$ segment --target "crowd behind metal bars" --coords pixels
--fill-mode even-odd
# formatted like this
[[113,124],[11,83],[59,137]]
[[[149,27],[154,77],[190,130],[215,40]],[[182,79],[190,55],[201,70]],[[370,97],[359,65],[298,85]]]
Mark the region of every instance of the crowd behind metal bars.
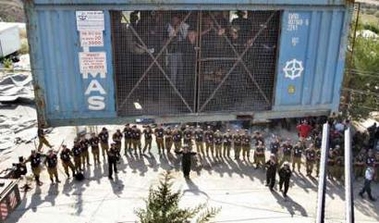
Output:
[[[128,17],[122,12],[114,12],[112,17],[114,34],[116,71],[119,79],[118,83],[134,85],[148,73],[150,86],[158,86],[162,89],[162,82],[157,83],[153,82],[163,79],[163,72],[170,81],[170,86],[175,86],[189,104],[193,104],[194,87],[196,73],[201,73],[200,82],[205,81],[209,84],[219,83],[229,73],[229,80],[232,86],[240,85],[249,80],[246,73],[252,73],[262,86],[271,82],[273,78],[277,37],[277,27],[268,25],[277,12],[262,12],[260,17],[250,11],[236,11],[236,18],[231,19],[230,11],[216,11],[199,13],[195,11],[132,11]],[[128,77],[127,81],[123,81],[124,76]],[[259,81],[263,78],[267,81]]]

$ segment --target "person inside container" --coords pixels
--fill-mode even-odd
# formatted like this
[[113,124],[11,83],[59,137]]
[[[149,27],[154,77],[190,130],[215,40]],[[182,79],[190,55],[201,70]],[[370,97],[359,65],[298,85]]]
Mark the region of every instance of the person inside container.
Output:
[[190,27],[188,31],[188,33],[187,38],[183,42],[181,48],[182,48],[183,58],[183,79],[184,81],[181,89],[178,89],[181,91],[184,98],[188,103],[190,106],[193,105],[194,99],[194,89],[196,70],[196,62],[197,64],[196,56],[198,48],[197,47],[197,40],[198,34],[196,30],[191,27]]
[[251,25],[250,21],[246,18],[246,12],[244,11],[239,10],[236,12],[237,18],[233,19],[231,24],[239,30],[239,35],[241,39],[245,42],[246,42],[251,32]]
[[177,13],[172,14],[170,22],[168,23],[166,27],[167,36],[166,37],[169,44],[167,49],[168,53],[168,61],[170,73],[170,78],[173,85],[177,86],[177,84],[183,82],[183,59],[181,47],[183,41],[187,38],[189,26],[185,21],[182,21],[182,15]]

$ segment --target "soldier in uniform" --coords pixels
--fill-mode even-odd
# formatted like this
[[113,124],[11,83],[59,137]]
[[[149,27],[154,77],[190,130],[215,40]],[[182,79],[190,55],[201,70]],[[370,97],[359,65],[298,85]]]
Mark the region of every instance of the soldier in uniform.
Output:
[[167,153],[170,153],[171,151],[172,146],[173,142],[173,137],[172,132],[170,127],[168,127],[165,132],[165,145]]
[[[289,163],[286,160],[283,165],[279,170],[278,172],[279,174],[279,188],[282,193],[284,198],[286,198],[289,187],[290,178],[292,174],[292,172],[290,169]],[[282,189],[283,183],[284,185],[284,192]]]
[[41,186],[43,184],[40,180],[41,166],[41,159],[42,155],[34,150],[33,151],[32,149],[31,154],[28,159],[25,160],[24,163],[31,162],[31,168],[34,175],[34,177],[36,181],[37,186]]
[[125,126],[124,130],[123,128],[124,138],[124,145],[125,143],[124,147],[125,147],[124,155],[127,155],[127,151],[131,151],[132,149],[132,137],[133,133],[132,128],[131,128],[129,123],[128,122]]
[[111,147],[108,151],[108,178],[111,180],[113,180],[113,170],[117,175],[117,169],[118,153],[115,142],[114,144],[113,142],[111,145]]
[[366,157],[366,153],[365,149],[361,149],[361,150],[357,156],[355,157],[354,162],[354,171],[355,179],[359,178],[360,177],[364,177],[365,163]]
[[46,134],[43,128],[44,126],[45,125],[41,124],[38,129],[37,132],[38,139],[39,139],[38,152],[42,152],[41,151],[43,144],[44,144],[50,148],[52,148],[52,146],[47,140],[45,136],[46,136]]
[[58,159],[57,154],[53,151],[55,150],[50,149],[48,153],[44,162],[47,166],[47,170],[50,177],[51,183],[54,184],[54,179],[53,179],[55,176],[55,183],[60,183],[60,181],[58,177],[58,173],[57,169]]
[[224,141],[223,146],[223,156],[226,157],[230,158],[230,153],[231,147],[233,140],[233,136],[230,132],[230,129],[227,129],[227,131],[223,136]]
[[120,130],[121,129],[117,129],[115,133],[112,135],[112,139],[115,144],[118,155],[120,156],[121,149],[122,145],[122,141],[123,135]]
[[217,130],[214,135],[215,148],[216,152],[216,157],[221,157],[221,153],[222,147],[223,136],[221,132],[219,131],[221,130]]
[[88,139],[86,139],[84,135],[81,138],[79,143],[81,148],[81,153],[83,169],[85,168],[85,164],[87,164],[87,166],[90,166],[89,157],[89,150],[88,152],[89,146],[90,144]]
[[204,134],[205,140],[205,150],[208,157],[209,155],[209,150],[211,153],[213,157],[214,155],[214,133],[212,129],[211,130],[211,126],[208,126],[207,129]]
[[253,145],[258,146],[259,142],[261,141],[264,146],[265,142],[263,135],[258,131],[255,131],[253,137],[254,141],[255,139],[255,144]]
[[282,158],[280,162],[280,165],[283,165],[284,162],[292,163],[291,158],[293,148],[289,140],[286,141],[282,144],[281,150],[282,148]]
[[159,124],[155,130],[154,132],[156,140],[157,148],[158,148],[158,152],[159,154],[164,153],[164,129],[163,129],[161,124]]
[[192,150],[192,142],[193,132],[190,126],[188,124],[183,132],[183,143],[187,145],[188,145],[189,149]]
[[295,165],[297,165],[298,172],[300,173],[301,163],[302,162],[301,159],[303,151],[303,147],[301,142],[300,141],[294,146],[293,151],[292,159],[293,161],[292,165],[292,169],[295,173]]
[[259,168],[259,165],[264,166],[265,164],[265,147],[262,141],[258,141],[258,145],[257,145],[254,153],[254,157],[255,169]]
[[270,158],[266,163],[265,165],[267,169],[266,172],[266,186],[268,186],[271,191],[273,190],[275,183],[275,178],[277,169],[277,165],[276,158],[274,154],[272,154],[271,153]]
[[63,167],[65,172],[69,179],[70,177],[70,176],[68,168],[70,168],[72,171],[73,177],[75,174],[75,169],[74,165],[71,160],[71,156],[73,155],[71,151],[66,145],[62,145],[62,150],[60,154],[60,158],[62,162]]
[[327,167],[328,173],[328,175],[327,173],[329,179],[333,179],[333,178],[335,174],[335,160],[336,158],[335,153],[331,148],[328,153],[327,163],[328,169]]
[[142,151],[141,144],[141,130],[135,125],[133,125],[132,129],[133,131],[132,138],[133,136],[132,141],[134,152],[134,154],[137,155],[137,148],[139,151],[140,156]]
[[316,147],[315,146],[316,156],[315,162],[316,168],[316,177],[319,177],[320,164],[321,154],[321,149]]
[[81,171],[82,165],[81,158],[82,160],[81,156],[82,158],[81,152],[82,154],[81,146],[80,148],[79,142],[75,141],[74,140],[74,145],[72,149],[72,151],[74,159],[75,171],[77,173]]
[[200,126],[198,125],[194,133],[196,146],[196,150],[199,154],[200,152],[203,157],[204,155],[204,133]]
[[176,126],[174,129],[173,134],[172,132],[173,137],[174,147],[175,151],[179,151],[181,149],[182,143],[182,133],[180,129]]
[[250,135],[247,129],[246,128],[244,135],[241,136],[242,142],[242,150],[243,158],[245,161],[247,156],[247,161],[249,161],[250,153],[251,136]]
[[145,153],[147,148],[148,152],[149,153],[151,152],[152,136],[153,132],[150,126],[148,125],[143,131],[145,143],[144,145],[143,152],[144,153]]
[[367,154],[366,161],[366,165],[369,166],[374,167],[375,161],[375,157],[372,149],[369,149]]
[[278,137],[275,137],[275,139],[270,145],[270,151],[272,155],[273,153],[276,157],[279,150],[280,146],[280,141]]
[[99,137],[97,137],[95,133],[91,133],[91,139],[90,137],[89,141],[91,148],[91,149],[93,156],[95,166],[96,164],[100,164],[99,155],[99,144],[100,140]]
[[181,154],[182,156],[182,168],[183,174],[186,179],[188,179],[190,178],[191,162],[191,156],[196,155],[196,152],[191,152],[189,146],[185,144],[182,149],[181,151],[175,151],[176,154]]
[[335,173],[334,177],[338,180],[342,180],[342,178],[344,175],[344,158],[342,154],[342,153],[337,150],[334,152],[336,153],[335,164]]
[[239,130],[237,129],[235,134],[233,134],[234,150],[235,156],[235,160],[239,160],[240,158],[241,146],[242,138],[241,140],[241,135],[239,134]]
[[307,176],[311,176],[313,170],[316,157],[316,152],[313,144],[311,144],[308,146],[310,147],[305,150],[306,164],[306,168]]
[[108,139],[109,141],[109,135],[108,131],[104,126],[101,131],[98,135],[98,136],[100,140],[100,144],[102,151],[103,158],[105,158],[105,154],[106,155],[109,148],[109,144]]

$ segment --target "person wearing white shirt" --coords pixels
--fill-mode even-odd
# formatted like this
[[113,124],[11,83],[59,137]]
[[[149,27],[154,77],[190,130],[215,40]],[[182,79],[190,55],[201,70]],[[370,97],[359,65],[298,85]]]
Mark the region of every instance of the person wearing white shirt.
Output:
[[370,200],[372,201],[376,201],[376,199],[372,196],[371,191],[371,183],[375,175],[375,172],[373,168],[369,166],[366,170],[365,173],[365,180],[364,185],[360,192],[359,191],[359,195],[363,198],[364,193],[367,192],[368,195]]

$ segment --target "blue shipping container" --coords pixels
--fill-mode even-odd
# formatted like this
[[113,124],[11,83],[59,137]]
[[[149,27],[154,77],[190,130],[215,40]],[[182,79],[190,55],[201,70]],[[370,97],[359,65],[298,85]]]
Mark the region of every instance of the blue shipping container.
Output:
[[[257,119],[292,117],[327,114],[338,109],[345,62],[345,54],[353,1],[339,0],[239,0],[159,0],[155,1],[141,0],[35,0],[25,2],[25,7],[37,109],[39,122],[55,126],[68,125],[114,123],[119,124],[139,118],[153,118],[159,122],[231,120],[239,116],[253,116]],[[186,27],[184,41],[194,36],[194,46],[189,48],[193,54],[187,54],[180,42],[180,51],[175,51],[175,41],[180,41],[181,28],[176,29],[173,22],[175,16],[179,18],[178,27]],[[193,55],[194,64],[187,66],[188,55]],[[158,29],[153,28],[160,22],[165,25]],[[157,39],[163,35],[164,39],[157,44]],[[139,18],[133,24],[133,15]],[[171,23],[174,31],[169,33]],[[148,18],[146,25],[143,18]],[[189,79],[187,72],[192,72]],[[164,34],[156,35],[163,30]]]

